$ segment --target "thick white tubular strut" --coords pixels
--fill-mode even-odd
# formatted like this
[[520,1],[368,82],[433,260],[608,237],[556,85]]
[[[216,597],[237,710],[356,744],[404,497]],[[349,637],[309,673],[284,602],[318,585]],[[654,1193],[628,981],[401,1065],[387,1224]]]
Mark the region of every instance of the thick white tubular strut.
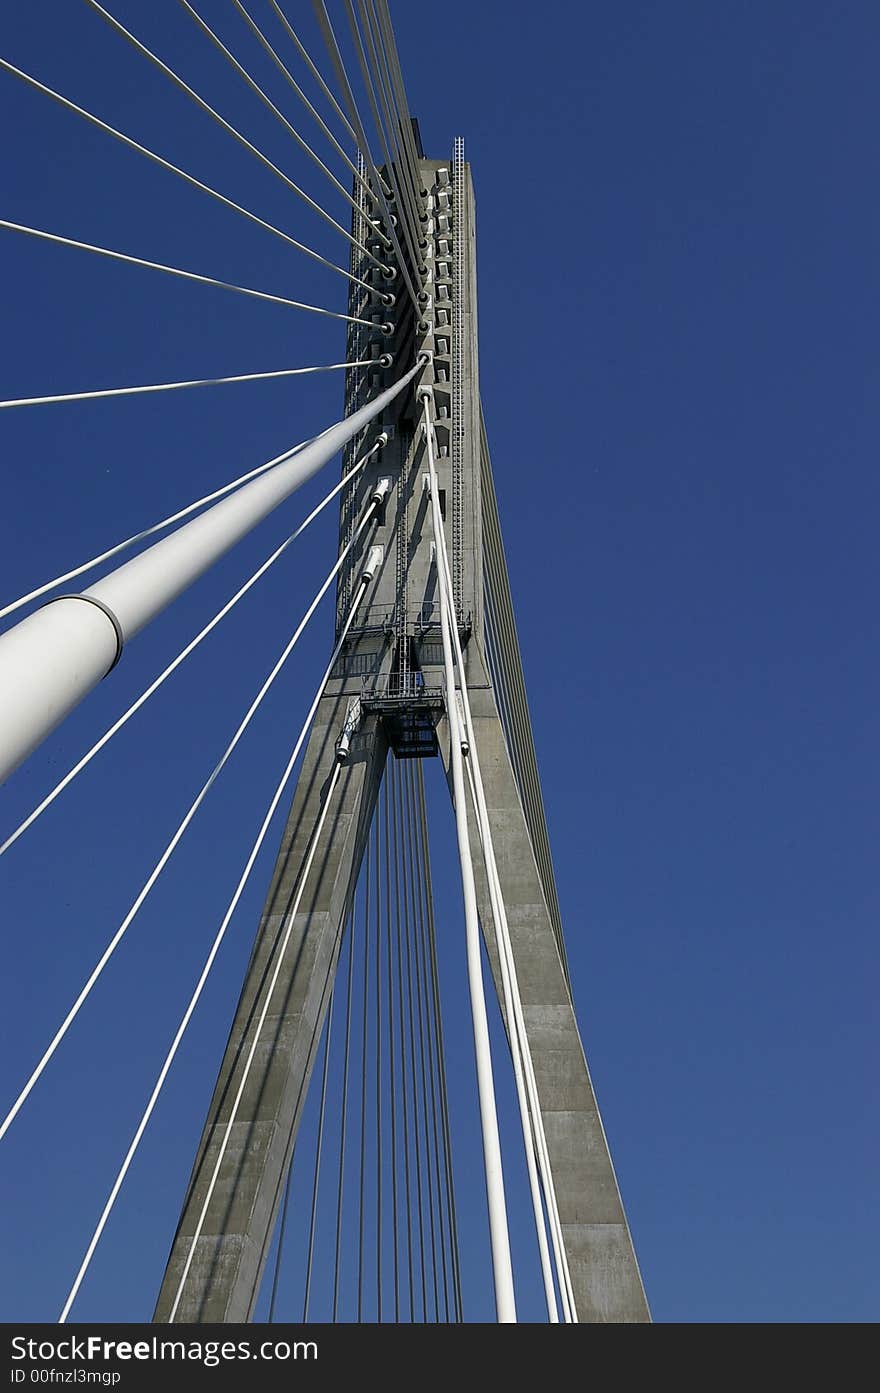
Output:
[[223,754],[182,819],[119,927],[115,932],[43,1055],[0,1125],[0,1140],[4,1136],[69,1029],[107,964],[145,901],[202,803],[227,763],[267,693],[281,671],[312,615],[337,574],[356,539],[375,514],[375,504],[370,503],[353,536],[313,599],[296,629],[248,710]]
[[263,301],[354,323],[364,324],[371,328],[375,327],[372,321],[354,317],[254,288],[243,286],[181,268],[139,257],[26,225],[0,219],[0,228],[71,248],[81,250],[123,263],[154,270],[193,282],[227,290]]
[[[551,1323],[558,1319],[542,1209],[536,1186],[535,1161],[537,1156],[549,1219],[564,1319],[568,1322],[576,1320],[573,1289],[566,1255],[549,1157],[506,913],[479,760],[479,753],[472,719],[462,652],[457,626],[453,625],[454,651],[461,684],[459,693],[468,749],[468,776],[484,858],[497,942],[504,1000],[508,1024],[544,1282]],[[454,615],[454,600],[450,566],[444,536],[437,556],[439,585],[446,595],[449,609]]]
[[[151,1117],[189,1022],[195,1010],[213,964],[236,908],[243,893],[280,801],[289,782],[327,681],[341,651],[366,587],[365,581],[360,585],[287,764],[273,795],[236,887],[210,949],[192,995],[180,1021],[130,1145],[118,1172],[60,1316],[59,1323],[65,1323]],[[332,784],[321,817],[325,818]],[[333,784],[342,767],[337,764],[335,769]],[[186,1274],[181,1281],[181,1292]]]
[[0,783],[16,768],[115,665],[126,642],[332,458],[354,436],[380,414],[422,368],[418,362],[393,385],[357,411],[329,428],[292,458],[249,483],[76,596],[56,598],[0,636]]
[[49,97],[67,110],[75,113],[94,126],[118,140],[129,149],[133,149],[164,169],[176,175],[190,186],[204,192],[224,206],[240,214],[251,222],[269,232],[321,265],[370,291],[375,291],[370,284],[322,255],[213,187],[205,183],[184,169],[147,147],[31,75],[0,57],[0,69],[17,77],[30,87]]
[[[456,826],[464,896],[468,971],[483,1143],[497,1316],[499,1322],[516,1322],[516,1314],[502,1165],[494,1089],[489,1032],[482,975],[480,940],[475,884],[468,836],[465,786],[460,726],[454,676],[451,631],[456,619],[450,615],[445,586],[439,587],[444,658],[447,720],[450,728],[450,761],[452,768]],[[424,428],[429,467],[429,478],[435,549],[438,556],[444,541],[428,402],[424,397]]]
[[353,367],[368,366],[372,360],[358,360],[358,361],[312,367],[269,371],[216,378],[190,380],[116,388],[91,390],[78,392],[0,401],[0,410],[6,409],[146,394],[184,389],[215,386],[290,377],[318,372],[349,369]]
[[0,620],[15,611],[61,585],[83,574],[149,537],[161,531],[236,489],[252,478],[256,477],[299,451],[310,440],[306,440],[284,451],[279,455],[188,505],[186,507],[87,560],[76,567],[57,576],[0,609]]
[[[342,478],[334,488],[309,514],[290,537],[286,538],[195,636],[159,674],[124,712],[54,786],[46,796],[0,845],[1,857],[42,814],[189,656],[286,551],[320,513],[347,484],[379,446],[378,441]],[[380,436],[380,442],[384,442],[384,436]]]

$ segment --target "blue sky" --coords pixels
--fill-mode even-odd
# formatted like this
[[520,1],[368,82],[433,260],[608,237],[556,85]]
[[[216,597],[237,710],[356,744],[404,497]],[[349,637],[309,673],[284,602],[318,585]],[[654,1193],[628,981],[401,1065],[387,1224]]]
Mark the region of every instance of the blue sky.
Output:
[[[876,577],[878,393],[877,7],[867,3],[543,5],[538,12],[449,3],[441,27],[423,11],[393,6],[406,79],[428,153],[442,156],[463,133],[478,195],[481,380],[579,1019],[652,1309],[664,1321],[839,1321],[877,1318],[873,996],[878,898]],[[4,1251],[0,1312],[6,1319],[55,1317],[253,833],[309,700],[331,637],[325,608],[56,1061],[0,1149]],[[329,565],[336,526],[330,514],[0,865],[4,933],[3,1098],[12,1096],[194,794]],[[1,414],[0,596],[11,597],[320,429],[340,414],[340,377]],[[339,325],[3,235],[2,397],[337,361],[342,355]],[[3,217],[341,309],[345,283],[1,75]],[[345,246],[81,4],[36,0],[3,13],[0,53],[339,260]],[[248,895],[76,1309],[77,1318],[148,1319],[271,865],[271,848]],[[326,490],[320,479],[227,557],[130,648],[118,670],[2,790],[2,827],[9,829]],[[116,11],[321,199],[334,197],[175,4],[117,3]],[[457,902],[445,891],[444,983],[454,1026],[463,1007]],[[468,1198],[471,1311],[487,1317],[479,1189]],[[437,866],[454,871],[449,805],[434,769],[428,770]],[[526,1223],[515,1218],[524,1316],[540,1314]],[[466,1051],[454,1051],[463,1158],[474,1138]],[[273,77],[229,6],[209,8],[266,83]],[[512,1127],[506,1129],[515,1215],[524,1201]],[[289,5],[318,54],[310,6]]]

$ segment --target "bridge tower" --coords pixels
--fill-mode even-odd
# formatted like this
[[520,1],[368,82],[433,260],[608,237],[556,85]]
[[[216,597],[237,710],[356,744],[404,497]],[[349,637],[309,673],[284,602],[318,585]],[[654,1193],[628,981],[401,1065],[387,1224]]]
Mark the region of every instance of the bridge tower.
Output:
[[[433,538],[423,406],[427,391],[436,448],[436,474],[468,697],[496,848],[497,863],[573,1297],[574,1318],[582,1322],[646,1321],[650,1316],[578,1028],[573,1001],[479,388],[474,190],[461,139],[455,141],[451,160],[426,160],[414,122],[380,175],[399,234],[384,314],[357,283],[351,285],[349,313],[360,318],[369,302],[376,330],[350,324],[348,360],[374,360],[346,373],[347,416],[423,353],[422,372],[346,450],[344,470],[368,447],[379,446],[340,497],[340,548],[351,543],[360,511],[373,494],[382,499],[377,523],[357,538],[338,579],[336,641],[343,640],[321,697],[191,1176],[156,1309],[156,1321],[247,1321],[254,1312],[316,1055],[343,934],[388,760],[442,758],[452,790],[450,727],[444,694],[439,559]],[[481,925],[499,997],[502,981],[487,869],[473,807],[468,808],[468,829]],[[352,227],[358,239],[378,249],[379,212],[363,196]],[[354,251],[352,269],[378,284],[382,274]],[[363,584],[363,600],[349,629],[345,628],[353,593]],[[334,774],[339,781],[328,816],[320,816]],[[257,1011],[271,976],[275,982],[267,1013]],[[403,290],[406,279],[418,287],[418,312]]]

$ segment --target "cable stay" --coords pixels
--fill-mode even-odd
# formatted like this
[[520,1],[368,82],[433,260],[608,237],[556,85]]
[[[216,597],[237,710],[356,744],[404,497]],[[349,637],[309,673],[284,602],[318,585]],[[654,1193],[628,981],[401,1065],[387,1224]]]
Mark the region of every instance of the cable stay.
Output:
[[[550,1322],[556,1323],[558,1316],[536,1165],[540,1167],[551,1231],[565,1321],[576,1320],[573,1291],[560,1220],[520,995],[483,786],[457,624],[448,624],[461,681],[455,712],[457,730],[450,729],[454,759],[456,740],[467,739],[468,777],[485,863],[498,944],[504,998],[543,1277]],[[429,417],[430,389],[423,389],[424,427],[429,457],[429,477],[435,520],[435,541],[441,602],[447,614],[454,611],[452,584],[444,532],[436,524],[439,517],[439,496],[434,509],[437,483],[433,457],[433,423]],[[465,729],[459,728],[459,709]]]
[[189,185],[205,193],[226,207],[231,209],[328,269],[375,294],[376,288],[350,271],[336,264],[305,244],[190,173],[66,97],[0,56],[0,68],[23,81],[27,85],[47,96],[67,110],[72,111],[94,126],[183,180]]
[[445,1055],[437,957],[437,942],[427,824],[427,814],[422,763],[417,761],[415,779],[418,847],[422,874],[421,881],[425,904],[435,1036],[435,1052],[438,1096],[440,1105],[441,1143],[443,1154],[443,1173],[446,1204],[446,1226],[453,1297],[454,1319],[460,1323],[463,1319],[460,1260],[454,1183],[449,1109],[445,1065]]
[[369,366],[374,360],[367,359],[334,364],[268,371],[220,377],[131,386],[119,388],[101,389],[0,401],[0,410],[127,396],[131,396],[195,388],[235,384],[247,382],[278,379],[330,371],[344,370],[353,367]]
[[355,42],[358,60],[374,123],[386,161],[386,170],[392,189],[402,229],[413,267],[421,270],[423,259],[417,250],[418,241],[417,218],[410,204],[407,191],[400,177],[403,171],[396,168],[390,144],[379,110],[374,82],[364,43],[351,0],[345,0],[350,26]]
[[369,457],[381,446],[377,443],[340,481],[290,536],[286,538],[197,634],[176,656],[125,711],[55,785],[45,797],[0,845],[1,857],[55,800],[191,654],[266,573],[329,503],[355,476]]
[[[389,793],[390,779],[386,763],[386,773],[383,783],[383,837],[384,853],[386,998],[385,1005],[387,1019],[390,1132],[389,1142],[390,1148],[391,1202],[392,1226],[392,1281],[394,1316],[395,1324],[400,1322],[400,1266],[398,1207],[397,1137],[398,1133],[396,1099],[396,1039],[394,1001],[394,966],[392,948],[391,845],[389,807]],[[381,976],[381,963],[379,957],[380,926],[377,921],[377,950],[376,973],[377,1016],[380,1008]],[[377,1069],[377,1097],[381,1092],[379,1071]],[[381,1165],[376,1170],[381,1179]]]
[[139,52],[162,71],[183,92],[256,158],[327,223],[372,262],[377,266],[384,269],[383,264],[341,224],[312,198],[240,131],[203,98],[178,74],[129,30],[96,0],[86,0],[87,4],[107,22]]
[[392,146],[397,151],[403,184],[408,188],[411,211],[415,214],[414,229],[425,217],[419,215],[420,204],[425,195],[418,169],[418,158],[399,63],[395,72],[396,50],[387,5],[383,8],[370,0],[358,0],[362,26],[368,40],[373,60],[373,70],[388,120],[388,131]]
[[[309,69],[312,75],[324,93],[351,139],[357,144],[357,136],[345,113],[305,47],[290,24],[289,20],[277,0],[268,0],[272,7]],[[238,5],[238,0],[233,1]]]
[[[424,1168],[421,1150],[421,1121],[420,1102],[422,1094],[418,1086],[419,1078],[416,1041],[417,1021],[413,983],[414,973],[410,902],[410,884],[405,856],[400,855],[403,915],[401,923],[405,975],[406,1039],[403,1048],[408,1048],[409,1075],[411,1088],[410,1103],[412,1125],[413,1173],[415,1181],[415,1198],[418,1221],[418,1250],[422,1320],[429,1320],[428,1300],[426,1224],[422,1179]],[[393,792],[395,819],[394,832],[402,846],[405,833],[404,812],[399,769],[396,763],[391,767],[396,783]]]
[[118,663],[126,643],[234,545],[319,470],[390,404],[421,369],[420,360],[392,385],[271,470],[256,478],[76,595],[58,597],[0,635],[0,664],[5,663],[5,681],[0,690],[0,779],[5,778]]
[[[367,1075],[369,1016],[368,1002],[371,895],[371,873],[373,869],[373,856],[371,852],[371,840],[368,833],[366,848],[366,870],[364,892],[364,913],[363,958],[361,967],[362,989],[362,1024],[359,1158],[359,1209],[361,1220],[358,1227],[357,1258],[357,1321],[361,1321],[363,1317],[364,1283],[364,1228],[367,1107]],[[380,1249],[380,1240],[377,1235],[376,1248]]]
[[[358,184],[371,201],[375,201],[375,195],[342,145],[297,82],[260,27],[240,0],[233,0],[234,5],[275,65],[314,119],[324,135],[334,148]],[[390,240],[379,234],[385,246],[390,246]]]
[[[401,70],[390,12],[385,0],[373,0],[373,17],[377,30],[377,43],[382,51],[397,115],[401,141],[407,156],[416,194],[425,194],[419,174],[419,157],[412,128],[412,119],[404,86],[404,75]],[[363,6],[366,11],[366,0],[362,0]]]
[[378,18],[366,0],[360,0],[361,24],[370,49],[376,88],[384,111],[387,134],[385,145],[390,167],[394,163],[399,175],[398,182],[404,193],[414,243],[418,245],[422,239],[419,233],[419,222],[427,222],[427,214],[419,211],[423,192],[420,199],[421,182],[411,158],[388,59]]
[[[516,1322],[516,1314],[505,1197],[488,1025],[483,984],[476,894],[466,817],[461,728],[455,686],[451,632],[454,626],[446,586],[439,585],[447,719],[450,729],[450,762],[452,767],[456,826],[465,905],[466,945],[482,1131],[496,1299],[497,1319],[502,1323]],[[430,388],[420,391],[424,412],[424,427],[428,461],[435,555],[439,558],[445,542],[434,458],[433,434],[429,411]]]
[[333,993],[331,989],[328,1005],[324,1045],[319,1118],[314,1168],[313,1192],[310,1213],[308,1251],[304,1298],[303,1303],[303,1323],[308,1322],[312,1275],[314,1258],[318,1200],[321,1169],[321,1160],[326,1112],[328,1078],[333,1017]]
[[[349,192],[295,128],[250,73],[239,61],[188,0],[178,0],[210,40],[263,103],[284,127],[300,147],[319,168],[356,213],[360,212],[359,206]],[[389,239],[380,234],[380,239],[387,248],[391,245]]]
[[[169,1324],[174,1322],[220,1172],[274,992],[321,836],[343,766],[337,762],[334,767],[319,815],[314,828],[297,890],[287,916],[287,924],[278,949],[274,968],[268,983],[240,1080],[225,1128],[214,1167],[169,1316]],[[365,579],[358,588],[343,634],[343,639],[366,587]],[[323,681],[314,702],[316,707],[323,690]],[[334,661],[341,648],[341,639],[333,653]]]
[[391,17],[387,0],[373,0],[373,7],[384,42],[385,57],[392,82],[392,86],[397,96],[401,122],[401,129],[404,143],[409,150],[412,167],[414,172],[418,169],[418,154],[413,133],[411,115]]
[[139,257],[11,221],[0,219],[0,228],[30,236],[42,240],[99,255],[120,262],[158,271],[190,281],[230,291],[267,302],[301,310],[331,318],[365,325],[373,329],[377,327],[373,321],[355,317],[250,287],[243,286],[206,275]]
[[[416,1320],[416,1283],[414,1279],[416,1242],[418,1236],[418,1265],[420,1276],[421,1314],[423,1320],[427,1319],[422,1210],[418,1208],[418,1230],[411,1224],[412,1181],[418,1170],[418,1155],[410,1156],[416,1136],[416,1087],[413,1066],[411,994],[404,987],[404,945],[407,940],[406,892],[401,896],[400,884],[405,872],[399,854],[395,859],[395,893],[398,999],[400,1020],[405,1198],[407,1221],[407,1248],[410,1320]],[[400,802],[399,779],[393,765],[390,788],[393,834],[397,845],[400,841]],[[408,1088],[408,1073],[412,1079]]]
[[418,1032],[425,1162],[427,1177],[427,1204],[429,1223],[433,1299],[435,1319],[441,1320],[440,1296],[443,1292],[443,1320],[449,1321],[448,1281],[445,1226],[440,1185],[440,1173],[437,1088],[435,1077],[436,1024],[433,1020],[428,987],[429,967],[423,899],[417,862],[414,783],[411,763],[407,762],[401,772],[404,814],[407,831],[405,851],[412,887],[412,941],[419,1025]]
[[[120,1168],[59,1317],[59,1324],[65,1323],[157,1102],[184,1034],[197,1004],[228,927],[248,880],[280,800],[289,781],[323,693],[324,687],[342,648],[371,575],[365,572],[349,611],[329,663],[321,680],[286,767],[277,786],[237,885],[220,925],[197,983],[168,1051],[129,1148]],[[337,763],[312,837],[306,862],[266,995],[201,1215],[170,1318],[173,1322],[208,1207],[261,1033],[298,908],[342,766]],[[276,665],[251,710],[255,709],[291,651],[309,615],[307,614]],[[375,503],[370,503],[357,530],[357,536],[375,515]],[[340,568],[345,555],[344,551],[316,598],[320,598]],[[212,783],[222,765],[222,761],[210,778]]]
[[[279,1315],[279,1296],[289,1243],[290,1216],[298,1212],[305,1254],[302,1301],[295,1319],[449,1321],[461,1320],[460,1272],[437,960],[421,766],[389,755],[369,828],[364,829],[361,871],[348,911],[341,918],[338,942],[321,998],[331,993],[319,1060],[320,1085],[312,1137],[297,1136],[286,1178],[269,1304],[269,1320],[294,1318],[293,1313]],[[328,1104],[332,1099],[340,1110],[336,1128],[328,1126]],[[318,1056],[319,1010],[312,1035]],[[333,1203],[319,1204],[324,1189],[333,1194]]]
[[[61,585],[86,573],[98,565],[181,520],[203,507],[233,491],[247,481],[264,473],[280,463],[290,458],[312,441],[312,437],[284,451],[272,459],[189,504],[184,508],[89,559],[85,562],[43,584],[0,609],[0,620]],[[341,482],[318,508],[323,508],[341,487]],[[353,472],[345,477],[353,477]]]
[[387,201],[385,187],[374,162],[365,129],[360,116],[345,66],[324,0],[313,0],[313,6],[319,23],[357,133],[359,148],[373,179],[375,191],[380,201],[388,234],[392,240],[400,269],[416,312],[420,315],[418,296],[407,268],[401,245],[396,233],[394,222]]
[[343,551],[311,602],[304,615],[238,726],[233,737],[176,829],[122,921],[89,976],[66,1016],[0,1125],[0,1141],[6,1133],[47,1066],[157,881],[202,803],[225,767],[256,713],[287,661],[309,621],[341,568],[355,541],[375,514],[376,504],[371,501],[351,541]]
[[[355,951],[354,936],[355,921],[353,911],[350,916],[349,949],[346,1006],[346,1021],[343,1054],[344,1063],[341,1099],[339,1155],[335,1233],[335,1250],[332,1313],[332,1321],[336,1323],[339,1311],[340,1297],[341,1254],[346,1140],[349,1102],[350,1050],[352,1035],[352,1007],[354,996],[354,955]],[[279,1261],[281,1255],[279,1247]]]
[[[310,1219],[310,1244],[304,1298],[304,1308],[307,1313],[310,1291],[310,1277],[313,1258],[313,1240],[317,1224],[317,1196],[320,1177],[320,1156],[323,1143],[323,1124],[326,1113],[327,1079],[331,1045],[333,1005],[337,977],[328,973],[322,993],[322,1002],[327,999],[327,1016],[324,1043],[324,1063],[322,1073],[321,1107],[319,1127],[319,1135],[314,1174],[313,1202]],[[291,1156],[284,1192],[278,1242],[276,1249],[267,1323],[274,1323],[282,1263],[284,1252],[292,1184],[293,1168]],[[341,920],[337,940],[340,958],[343,950],[341,946],[346,937],[349,926],[349,915]],[[317,1035],[321,1014],[319,1009],[315,1030]],[[301,1089],[298,1102],[305,1091]],[[350,943],[351,932],[347,936]],[[303,1320],[309,1319],[306,1313]]]
[[[461,402],[475,289],[466,262],[473,214],[459,137],[448,168],[424,158],[409,106],[388,0],[340,0],[335,31],[326,0],[311,0],[339,90],[334,94],[277,0],[265,31],[246,0],[234,0],[229,46],[208,4],[179,2],[211,45],[248,88],[354,211],[350,229],[284,171],[293,147],[277,163],[106,8],[90,0],[89,8],[347,242],[346,269],[1,57],[0,69],[348,281],[347,314],[2,218],[1,230],[346,323],[345,361],[180,381],[150,383],[0,400],[3,410],[347,371],[344,418],[1,607],[16,618],[0,639],[0,783],[9,775],[122,659],[126,643],[342,450],[342,477],[0,843],[1,859],[284,556],[315,519],[341,494],[339,553],[252,697],[196,794],[189,789],[138,877],[112,918],[110,938],[75,978],[49,1039],[0,1123],[0,1144],[37,1087],[213,789],[223,776],[331,586],[336,588],[334,644],[280,775],[230,874],[222,916],[173,1008],[172,1024],[111,1164],[107,1196],[84,1226],[84,1246],[57,1321],[69,1321],[231,926],[312,736],[207,1123],[160,1295],[157,1320],[252,1319],[255,1303],[267,1297],[269,1320],[462,1322],[463,1276],[450,1105],[440,969],[454,949],[446,932],[438,953],[423,757],[447,752],[463,906],[459,992],[466,969],[480,1126],[460,1120],[482,1162],[496,1320],[518,1320],[493,1057],[484,980],[484,941],[496,980],[511,1061],[544,1299],[549,1323],[577,1323],[576,1290],[589,1315],[642,1319],[625,1222],[608,1219],[614,1169],[600,1173],[601,1206],[594,1202],[596,1165],[611,1163],[588,1084],[551,1128],[555,1067],[573,1078],[582,1052],[553,943],[564,953],[538,782],[500,536],[487,454],[467,447],[474,424]],[[389,282],[398,274],[416,311],[415,340],[429,333],[428,207],[434,207],[438,288],[436,391],[417,379],[433,356],[426,351],[388,388],[372,390],[396,361],[377,335],[391,336]],[[553,1166],[589,1221],[614,1229],[599,1298],[584,1271],[583,1238],[562,1221]],[[490,698],[472,709],[463,650],[469,631],[487,663]],[[508,864],[529,884],[513,924],[529,1009],[527,1024],[505,895]],[[483,507],[484,555],[468,560],[470,506]],[[500,734],[484,779],[476,733],[491,725]],[[239,1138],[253,1124],[270,1138],[238,1164]],[[465,628],[468,593],[483,584],[484,604]],[[279,73],[310,115],[305,121],[277,83]],[[334,748],[324,707],[345,719]],[[98,577],[74,595],[62,587],[91,571]],[[278,21],[308,70],[304,77],[274,22]],[[274,1239],[274,1271],[258,1289]],[[591,1166],[574,1172],[584,1146]]]

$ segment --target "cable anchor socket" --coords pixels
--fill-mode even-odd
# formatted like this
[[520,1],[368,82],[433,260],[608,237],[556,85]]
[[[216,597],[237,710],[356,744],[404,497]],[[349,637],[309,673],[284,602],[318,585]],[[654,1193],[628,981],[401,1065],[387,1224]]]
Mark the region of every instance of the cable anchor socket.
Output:
[[468,737],[462,698],[460,690],[456,689],[455,693],[458,716],[461,751],[464,758],[469,757],[470,747]]
[[384,556],[384,547],[381,545],[373,545],[369,550],[361,577],[362,581],[367,582],[371,581],[382,563]]
[[339,764],[347,763],[350,753],[352,740],[360,726],[362,718],[362,710],[360,698],[353,698],[349,703],[341,734],[336,743],[335,750],[336,759]]
[[379,478],[373,490],[370,495],[370,502],[380,508],[389,495],[392,483],[391,477],[384,476]]

